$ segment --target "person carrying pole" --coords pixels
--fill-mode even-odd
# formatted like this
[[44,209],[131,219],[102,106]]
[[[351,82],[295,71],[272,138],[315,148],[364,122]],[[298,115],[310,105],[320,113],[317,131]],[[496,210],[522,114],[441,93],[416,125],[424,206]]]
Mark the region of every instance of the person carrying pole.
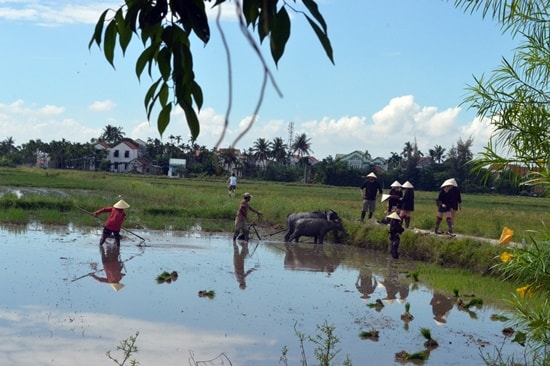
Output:
[[130,207],[128,203],[121,199],[117,202],[111,207],[105,207],[98,210],[92,214],[96,217],[102,213],[109,212],[109,215],[105,223],[101,239],[99,244],[102,245],[109,236],[113,235],[117,246],[120,246],[120,232],[122,224],[126,217],[126,214],[124,210]]

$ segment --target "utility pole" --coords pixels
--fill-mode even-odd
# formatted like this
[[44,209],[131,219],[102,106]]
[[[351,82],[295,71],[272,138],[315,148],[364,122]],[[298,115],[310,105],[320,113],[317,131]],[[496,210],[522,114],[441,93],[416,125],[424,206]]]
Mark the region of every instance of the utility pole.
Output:
[[288,131],[288,145],[289,149],[290,149],[293,142],[294,126],[294,122],[290,121],[292,122],[289,122]]

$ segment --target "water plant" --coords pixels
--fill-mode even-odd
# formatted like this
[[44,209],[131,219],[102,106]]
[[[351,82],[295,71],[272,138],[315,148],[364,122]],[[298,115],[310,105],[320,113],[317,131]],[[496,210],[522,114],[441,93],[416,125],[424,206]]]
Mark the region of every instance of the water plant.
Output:
[[215,296],[215,291],[213,290],[201,290],[198,292],[198,296],[201,297],[206,297],[210,299],[213,299]]
[[378,341],[379,337],[379,331],[377,330],[371,329],[373,330],[366,331],[362,331],[359,333],[359,337],[362,339],[369,339],[374,341]]
[[178,275],[177,271],[173,271],[170,273],[164,270],[161,274],[156,277],[156,282],[159,284],[165,283],[169,284],[174,281],[178,280]]
[[401,315],[401,319],[406,322],[409,322],[413,320],[414,318],[414,317],[410,312],[410,304],[408,301],[405,305],[405,312]]
[[380,311],[384,306],[384,304],[381,299],[376,299],[375,302],[369,303],[367,305],[368,307],[373,308],[377,311]]
[[422,328],[421,327],[420,332],[422,335],[426,340],[426,343],[425,341],[424,346],[428,349],[433,349],[438,347],[439,346],[438,342],[434,339],[432,338],[430,329],[426,328]]
[[397,362],[419,361],[423,361],[428,360],[430,354],[429,350],[424,350],[420,351],[410,354],[407,351],[403,350],[395,354],[395,358]]

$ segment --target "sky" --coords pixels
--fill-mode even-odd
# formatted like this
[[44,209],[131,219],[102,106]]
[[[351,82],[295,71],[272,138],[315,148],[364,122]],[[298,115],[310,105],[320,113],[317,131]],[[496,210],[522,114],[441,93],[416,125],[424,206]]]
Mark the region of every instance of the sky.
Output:
[[[219,148],[233,146],[242,150],[251,148],[260,137],[270,141],[279,136],[288,144],[295,135],[305,133],[311,144],[311,154],[318,159],[359,151],[386,158],[393,152],[401,154],[406,142],[415,142],[425,155],[437,144],[449,151],[461,139],[473,138],[472,153],[481,152],[491,133],[490,124],[476,117],[475,111],[462,104],[469,85],[474,84],[474,78],[489,74],[500,65],[502,58],[510,59],[518,43],[492,20],[454,8],[452,0],[316,0],[325,19],[334,54],[334,65],[330,62],[303,15],[291,12],[291,36],[281,60],[275,66],[266,41],[260,48],[275,82],[268,85],[253,126],[245,136],[235,143],[236,138],[250,122],[259,99],[263,75],[261,63],[239,29],[232,1],[222,8],[221,26],[230,48],[232,88],[229,94],[227,57],[222,46],[221,35],[215,24],[211,23],[211,39],[207,45],[192,37],[196,81],[203,87],[204,103],[198,115],[202,130],[196,142],[210,149],[214,147],[222,135],[224,119],[231,100],[228,128]],[[31,140],[85,142],[99,137],[107,125],[121,127],[126,137],[145,140],[155,137],[167,143],[170,136],[180,136],[182,141],[189,141],[190,133],[181,109],[172,113],[170,124],[162,136],[158,132],[155,115],[148,122],[144,104],[145,93],[152,81],[146,74],[139,81],[135,73],[135,62],[144,47],[136,37],[125,55],[116,52],[113,69],[97,46],[88,47],[97,19],[106,8],[118,9],[123,1],[0,0],[0,141],[12,137],[17,147]],[[215,20],[216,12],[211,10],[209,19]]]

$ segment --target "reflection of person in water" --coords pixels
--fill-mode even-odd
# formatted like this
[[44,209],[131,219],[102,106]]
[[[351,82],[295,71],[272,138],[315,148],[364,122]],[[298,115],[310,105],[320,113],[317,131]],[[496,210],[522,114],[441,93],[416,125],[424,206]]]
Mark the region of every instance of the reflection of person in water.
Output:
[[[409,283],[401,283],[398,278],[399,276],[395,266],[390,264],[389,271],[388,275],[381,282],[385,288],[387,294],[385,299],[383,299],[385,302],[391,304],[396,300],[401,303],[405,301],[409,294]],[[399,298],[397,298],[397,294],[399,294]]]
[[99,277],[94,273],[90,275],[99,282],[108,283],[112,286],[115,291],[118,291],[124,287],[124,284],[120,283],[121,280],[124,275],[122,271],[124,267],[124,263],[120,259],[120,247],[115,243],[106,243],[99,246],[100,253],[105,275],[105,277]]
[[250,273],[254,271],[254,268],[252,268],[247,271],[246,272],[244,268],[245,260],[249,252],[248,247],[248,242],[242,241],[244,242],[240,242],[241,248],[240,252],[237,243],[233,242],[234,255],[233,257],[235,276],[239,284],[239,288],[244,290],[246,287],[246,278]]
[[434,315],[434,319],[438,325],[444,324],[450,312],[453,307],[453,305],[450,298],[446,296],[439,293],[434,292],[430,304],[432,307],[432,311]]
[[355,285],[358,291],[362,294],[361,299],[369,299],[371,294],[375,291],[377,286],[377,282],[370,270],[365,268],[361,268],[357,279]]

